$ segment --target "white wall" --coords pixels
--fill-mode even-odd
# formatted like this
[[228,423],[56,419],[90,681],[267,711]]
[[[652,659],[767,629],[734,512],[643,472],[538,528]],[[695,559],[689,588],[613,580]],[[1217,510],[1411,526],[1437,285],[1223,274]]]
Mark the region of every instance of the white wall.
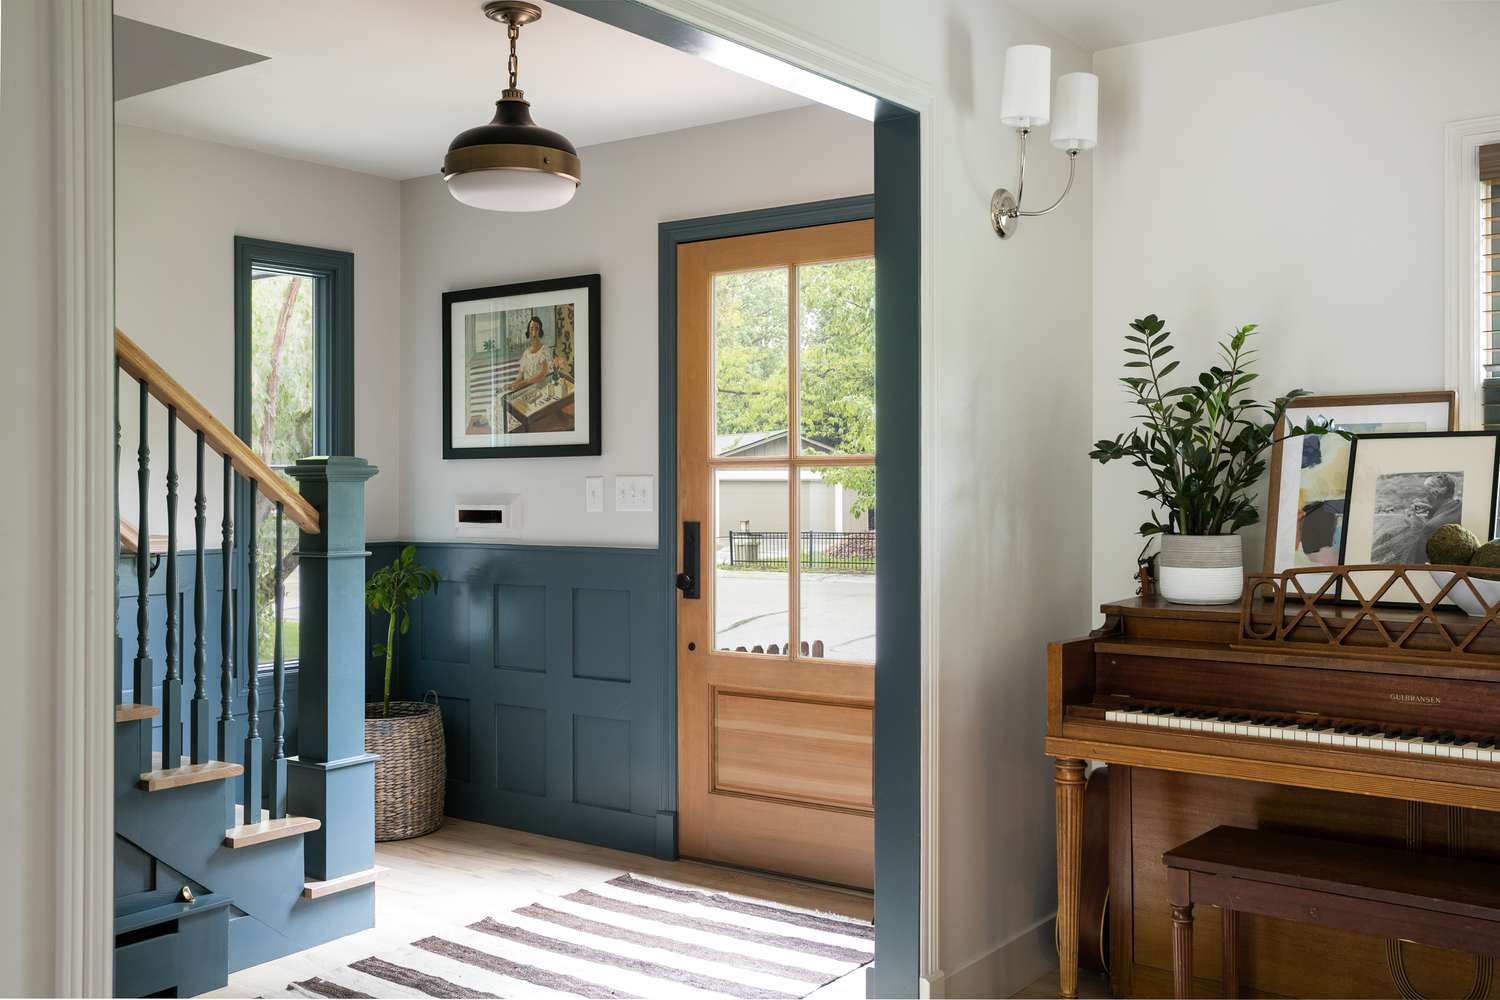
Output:
[[[397,539],[400,468],[400,187],[395,181],[134,127],[116,129],[116,269],[118,326],[232,429],[234,394],[233,237],[241,235],[353,252],[355,259],[355,453],[381,468],[367,492],[367,535],[372,541]],[[149,414],[153,471],[151,531],[165,532],[165,411],[154,402]],[[128,382],[122,385],[122,511],[134,520],[134,459],[137,389]],[[178,443],[183,495],[179,508],[180,545],[191,546],[193,444],[189,432],[179,427]],[[210,546],[218,547],[221,493],[220,464],[210,456],[207,477]]]
[[[1095,155],[1093,388],[1095,438],[1127,429],[1128,412],[1117,382],[1128,321],[1155,311],[1177,332],[1183,371],[1200,369],[1218,339],[1239,323],[1262,323],[1261,392],[1274,395],[1296,386],[1328,393],[1443,388],[1445,122],[1500,113],[1500,3],[1348,1],[1101,52],[1094,59],[1101,82],[1101,141]],[[1128,596],[1145,508],[1135,495],[1137,471],[1114,464],[1093,472],[1094,602]],[[1260,565],[1263,536],[1259,526],[1245,533],[1247,566]]]
[[[868,123],[827,109],[810,107],[583,149],[584,182],[569,206],[540,214],[483,213],[457,203],[437,176],[402,183],[403,440],[402,539],[451,541],[454,501],[497,493],[519,493],[522,510],[519,542],[654,547],[657,539],[657,514],[613,511],[613,476],[658,472],[658,290],[657,243],[659,222],[869,193],[872,189],[872,134]],[[449,290],[598,272],[602,277],[603,455],[596,457],[443,461],[441,444],[441,294]],[[604,513],[584,513],[584,477],[607,476]]]
[[0,996],[50,995],[54,994],[56,805],[47,749],[55,743],[54,659],[57,654],[55,610],[60,521],[56,514],[60,473],[53,459],[60,444],[59,414],[51,394],[56,381],[57,354],[49,332],[55,328],[55,236],[49,52],[53,49],[48,0],[4,0],[0,87],[0,220],[0,323],[8,356],[0,374],[0,460],[7,474],[6,515],[0,522],[0,545],[13,567],[10,584],[0,589],[0,633],[7,638],[9,692],[0,702],[0,794],[9,805],[0,817],[0,851],[9,888],[0,897]]
[[[989,228],[987,205],[993,187],[1015,184],[1015,134],[997,124],[1003,49],[1012,43],[1039,42],[1053,46],[1054,72],[1088,68],[1087,57],[1048,30],[992,0],[939,0],[915,10],[897,0],[809,3],[804,0],[736,0],[735,9],[806,46],[877,66],[896,78],[913,77],[935,97],[927,125],[933,197],[924,205],[933,248],[930,270],[933,320],[923,361],[936,369],[938,424],[924,440],[924,474],[932,478],[937,536],[937,613],[930,626],[938,639],[938,728],[930,735],[941,768],[933,804],[937,819],[938,882],[938,945],[924,972],[951,995],[1008,996],[1054,963],[1049,921],[1055,905],[1052,770],[1043,754],[1045,641],[1080,633],[1088,623],[1089,532],[1087,443],[1089,431],[1090,166],[1084,155],[1076,190],[1054,215],[1024,221],[1016,238],[1001,244]],[[1033,153],[1026,191],[1047,198],[1062,189],[1066,159],[1043,143]],[[881,418],[917,419],[916,411]]]

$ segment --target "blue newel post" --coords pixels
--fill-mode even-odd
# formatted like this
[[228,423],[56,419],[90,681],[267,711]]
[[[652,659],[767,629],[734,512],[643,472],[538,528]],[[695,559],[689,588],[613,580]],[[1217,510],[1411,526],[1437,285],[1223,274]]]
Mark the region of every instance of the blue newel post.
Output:
[[323,880],[369,869],[374,862],[374,756],[365,752],[364,735],[366,613],[364,599],[366,564],[364,502],[365,483],[378,469],[361,459],[352,457],[305,458],[287,470],[299,483],[301,493],[319,512],[321,531],[317,534],[300,533],[299,570],[301,592],[298,757],[288,762],[287,812],[321,820],[321,828],[305,837],[305,868],[309,878]]

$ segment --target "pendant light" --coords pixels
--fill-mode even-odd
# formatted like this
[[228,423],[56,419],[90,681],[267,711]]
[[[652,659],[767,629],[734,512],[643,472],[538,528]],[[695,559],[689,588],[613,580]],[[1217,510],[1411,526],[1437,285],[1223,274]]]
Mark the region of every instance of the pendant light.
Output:
[[491,0],[482,9],[489,19],[507,24],[510,49],[508,65],[509,87],[503,91],[492,122],[462,132],[451,142],[441,170],[450,192],[459,202],[478,208],[499,211],[539,211],[559,208],[571,200],[581,180],[581,162],[573,145],[561,134],[535,125],[522,91],[517,87],[518,65],[516,49],[520,26],[539,20],[542,12],[538,6],[519,0]]

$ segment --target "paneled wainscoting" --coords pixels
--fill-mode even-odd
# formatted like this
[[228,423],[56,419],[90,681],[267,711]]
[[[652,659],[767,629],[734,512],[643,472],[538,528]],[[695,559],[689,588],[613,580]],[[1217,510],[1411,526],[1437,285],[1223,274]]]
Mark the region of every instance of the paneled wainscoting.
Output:
[[[419,561],[440,571],[442,584],[414,606],[410,630],[398,646],[397,687],[402,697],[416,700],[435,690],[442,708],[448,752],[448,815],[667,858],[674,857],[675,764],[674,687],[668,666],[667,594],[658,550],[542,546],[424,543],[417,545]],[[373,543],[370,571],[391,562],[400,543]],[[378,691],[381,663],[371,660],[371,691]]]

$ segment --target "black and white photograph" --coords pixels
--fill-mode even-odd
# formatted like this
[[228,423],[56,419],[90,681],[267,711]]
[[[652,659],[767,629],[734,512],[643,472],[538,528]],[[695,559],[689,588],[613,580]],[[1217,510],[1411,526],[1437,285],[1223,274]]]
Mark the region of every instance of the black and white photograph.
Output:
[[1421,563],[1427,561],[1426,544],[1440,526],[1462,522],[1464,473],[1459,471],[1393,473],[1378,476],[1375,483],[1374,537],[1371,547],[1372,560],[1379,563]]
[[445,459],[600,455],[599,274],[450,292],[443,294],[443,443]]
[[[1496,476],[1500,469],[1500,433],[1479,431],[1437,433],[1360,435],[1351,442],[1345,523],[1340,562],[1345,565],[1378,564],[1384,565],[1427,564],[1427,541],[1444,524],[1460,524],[1482,539],[1493,536],[1496,513]],[[1406,607],[1436,596],[1437,586],[1423,574],[1411,584],[1422,593],[1411,593],[1403,586],[1393,586],[1378,603]],[[1369,599],[1389,577],[1388,571],[1350,572],[1347,580],[1358,593],[1340,592],[1341,600]]]

